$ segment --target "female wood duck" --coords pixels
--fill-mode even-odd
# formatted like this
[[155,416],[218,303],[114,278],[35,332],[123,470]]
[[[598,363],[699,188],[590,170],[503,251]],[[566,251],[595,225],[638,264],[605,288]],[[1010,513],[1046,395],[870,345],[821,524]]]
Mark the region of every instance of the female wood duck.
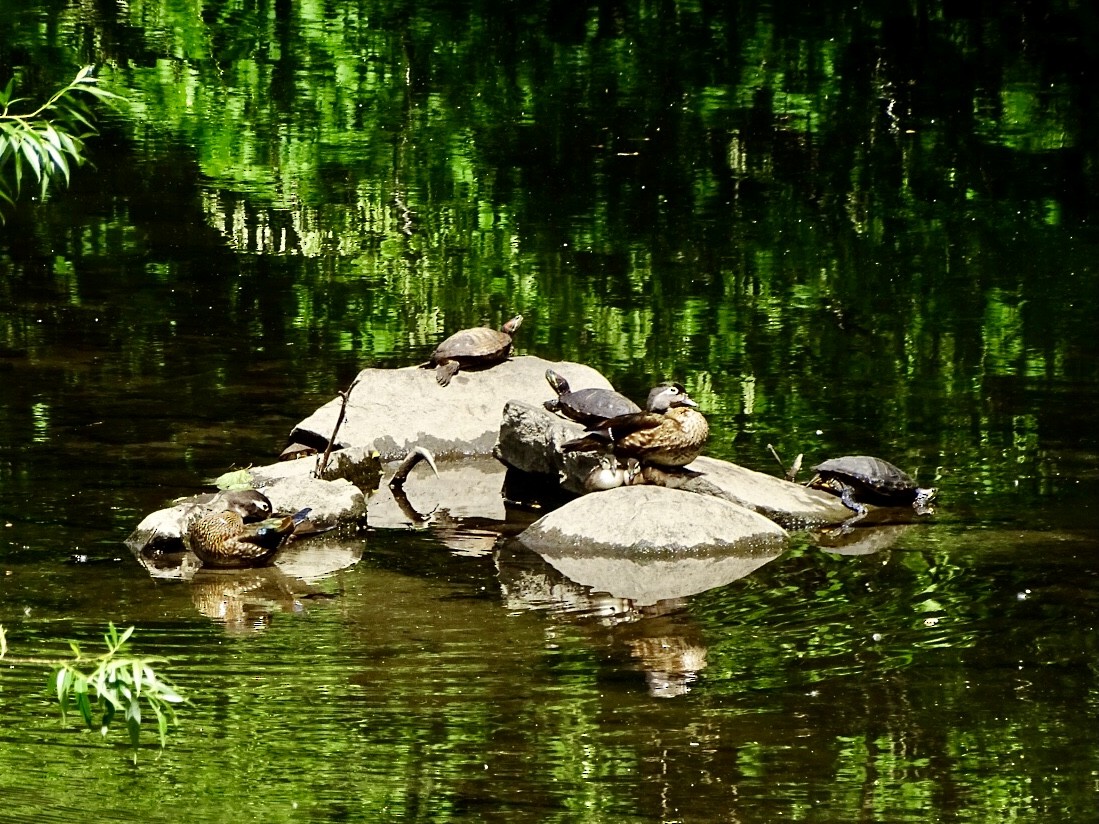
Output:
[[689,398],[684,387],[679,383],[665,382],[653,388],[649,394],[646,411],[614,417],[589,428],[589,434],[567,442],[561,446],[563,452],[604,450],[611,445],[615,456],[638,459],[641,463],[667,467],[683,467],[698,457],[708,437],[709,429],[707,420],[697,409],[697,403]]
[[256,523],[246,523],[242,513],[235,508],[207,515],[190,526],[187,534],[188,542],[191,549],[207,567],[226,569],[239,569],[265,565],[299,524],[309,515],[312,509],[306,508],[291,516],[270,518]]

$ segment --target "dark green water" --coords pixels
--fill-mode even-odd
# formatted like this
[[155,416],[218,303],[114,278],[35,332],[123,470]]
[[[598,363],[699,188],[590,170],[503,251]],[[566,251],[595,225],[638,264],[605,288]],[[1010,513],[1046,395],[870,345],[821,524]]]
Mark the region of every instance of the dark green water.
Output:
[[[102,115],[87,165],[43,204],[24,196],[0,228],[0,615],[13,655],[64,654],[68,637],[94,644],[109,621],[136,626],[136,650],[169,657],[162,670],[190,698],[163,754],[149,744],[133,767],[121,729],[106,739],[59,720],[40,669],[11,666],[0,674],[0,820],[539,821],[1093,821],[1099,804],[1099,436],[1098,102],[1094,98],[1099,21],[1080,4],[894,4],[526,3],[274,3],[177,5],[133,1],[123,7],[41,1],[0,7],[0,86],[14,75],[21,95],[42,99],[90,61],[126,103]],[[880,454],[941,489],[939,513],[869,555],[830,552],[798,534],[785,554],[722,587],[645,606],[588,590],[502,540],[523,522],[448,521],[418,532],[375,529],[350,545],[362,560],[311,584],[334,598],[305,598],[301,581],[248,580],[236,592],[150,579],[121,545],[141,516],[232,467],[270,462],[293,426],[365,367],[414,364],[448,331],[524,312],[518,352],[590,362],[634,397],[663,377],[684,381],[711,419],[710,454],[771,472],[770,442],[786,455]],[[75,551],[105,562],[69,565]]]

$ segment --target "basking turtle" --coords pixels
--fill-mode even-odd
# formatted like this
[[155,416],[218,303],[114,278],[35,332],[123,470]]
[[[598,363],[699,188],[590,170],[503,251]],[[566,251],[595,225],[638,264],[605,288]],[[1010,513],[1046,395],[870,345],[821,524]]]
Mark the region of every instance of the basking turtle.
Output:
[[871,456],[845,456],[825,461],[812,469],[816,475],[805,485],[838,495],[845,506],[854,511],[855,515],[843,522],[842,527],[847,527],[860,520],[869,513],[865,504],[880,506],[912,506],[918,515],[931,513],[931,504],[937,492],[935,488],[920,488],[906,473],[887,461]]
[[229,510],[210,514],[190,526],[187,535],[191,549],[207,567],[230,569],[239,569],[265,565],[299,524],[307,518],[312,509],[306,508],[291,516],[271,518],[257,523],[246,524],[239,511]]
[[428,362],[421,364],[421,368],[435,368],[437,383],[446,387],[461,367],[487,367],[506,361],[511,351],[513,335],[522,323],[523,315],[518,315],[505,323],[500,330],[482,327],[461,330],[453,334],[437,346]]
[[544,402],[545,408],[552,412],[558,412],[566,417],[587,425],[596,424],[613,417],[642,412],[641,408],[631,400],[618,392],[609,389],[593,388],[571,391],[566,379],[551,369],[547,369],[545,375],[547,381],[557,394],[557,398]]
[[697,403],[690,399],[681,384],[667,382],[654,387],[649,394],[646,411],[614,417],[590,427],[588,435],[568,441],[560,446],[563,452],[611,450],[619,457],[636,458],[640,463],[665,467],[683,467],[698,457],[708,437],[709,429],[707,420],[697,409]]

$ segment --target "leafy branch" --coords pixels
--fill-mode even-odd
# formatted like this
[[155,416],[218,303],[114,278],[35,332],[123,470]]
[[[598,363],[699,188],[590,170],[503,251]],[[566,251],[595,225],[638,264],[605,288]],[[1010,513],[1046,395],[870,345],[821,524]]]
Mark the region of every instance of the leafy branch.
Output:
[[100,87],[97,78],[91,74],[94,66],[84,66],[71,82],[51,96],[47,101],[32,111],[20,114],[12,111],[16,104],[28,102],[26,98],[13,98],[14,77],[0,93],[0,199],[12,205],[21,190],[28,168],[39,185],[40,195],[44,198],[52,180],[59,175],[69,184],[71,166],[84,164],[84,139],[97,134],[90,105],[91,100],[109,101],[120,97]]
[[[63,722],[74,704],[88,727],[94,729],[98,714],[100,731],[105,737],[113,720],[121,713],[126,722],[136,763],[142,717],[142,697],[156,718],[161,747],[166,747],[168,724],[176,720],[173,705],[185,701],[172,686],[158,676],[151,665],[166,660],[158,657],[137,658],[120,654],[134,631],[132,626],[120,634],[110,622],[105,638],[107,652],[98,656],[86,656],[75,641],[69,641],[74,659],[7,658],[7,645],[4,630],[0,625],[0,657],[9,663],[54,667],[50,684],[55,688]],[[93,664],[94,668],[89,674],[81,667]]]

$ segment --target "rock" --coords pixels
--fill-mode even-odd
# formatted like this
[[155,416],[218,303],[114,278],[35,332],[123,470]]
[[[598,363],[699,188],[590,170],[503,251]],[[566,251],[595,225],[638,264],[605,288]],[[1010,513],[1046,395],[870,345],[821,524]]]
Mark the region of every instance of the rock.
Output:
[[[378,487],[382,473],[382,462],[378,454],[372,449],[363,447],[352,447],[333,450],[329,455],[327,464],[320,477],[321,481],[346,480],[364,493],[368,493]],[[323,456],[320,452],[316,455],[296,460],[282,461],[260,467],[253,467],[248,470],[254,486],[265,490],[279,485],[290,479],[311,478]]]
[[[334,453],[325,479],[312,478],[315,460],[281,462],[248,470],[254,488],[264,493],[270,501],[275,512],[289,514],[308,507],[312,509],[309,520],[314,530],[323,530],[362,523],[367,511],[366,496],[380,476],[380,462],[371,451],[350,449]],[[197,560],[186,551],[183,538],[191,524],[208,513],[222,511],[219,503],[222,492],[201,494],[149,514],[124,542],[153,577],[189,578],[197,568]],[[373,484],[365,491],[340,474],[348,475]]]
[[[582,364],[549,361],[525,355],[481,371],[462,370],[445,388],[436,383],[434,370],[409,367],[394,369],[366,369],[361,372],[347,402],[346,416],[336,437],[338,445],[367,447],[376,450],[384,462],[403,458],[412,447],[423,446],[439,457],[491,454],[500,429],[500,415],[506,403],[512,399],[539,406],[556,395],[545,380],[545,369],[552,368],[577,388],[613,388],[599,372]],[[343,400],[335,398],[294,427],[289,440],[323,450],[331,435]]]
[[319,529],[328,529],[361,521],[366,516],[366,496],[363,491],[346,479],[340,478],[328,481],[311,477],[307,474],[276,479],[257,478],[256,488],[263,492],[271,501],[275,512],[292,513],[308,507],[312,510],[308,519]]
[[[439,476],[435,476],[426,462],[418,464],[409,476],[403,488],[394,490],[384,483],[369,500],[367,520],[371,528],[404,528],[429,523],[437,525],[459,520],[464,523],[503,524],[507,515],[501,494],[506,468],[492,457],[476,456],[460,460],[437,461]],[[398,462],[392,462],[386,466],[386,478],[391,476]]]
[[771,549],[784,542],[787,533],[772,521],[743,507],[718,498],[655,486],[644,485],[619,488],[580,497],[545,515],[518,536],[522,544],[544,556],[566,552],[579,556],[670,557],[685,551],[697,554],[709,552],[724,553],[732,549]]
[[[698,475],[666,473],[648,467],[645,472],[646,479],[659,484],[724,499],[760,513],[789,528],[840,523],[852,514],[835,496],[745,468],[729,462],[702,456],[686,468]],[[548,484],[557,484],[573,493],[582,493],[584,477],[598,464],[592,453],[562,453],[559,445],[585,432],[583,427],[535,405],[513,400],[505,405],[495,454],[504,463],[522,472],[544,476]]]
[[593,590],[640,605],[691,595],[738,579],[783,553],[787,533],[769,519],[719,498],[655,486],[631,486],[583,496],[539,519],[517,538],[522,545],[535,551],[566,577]]

